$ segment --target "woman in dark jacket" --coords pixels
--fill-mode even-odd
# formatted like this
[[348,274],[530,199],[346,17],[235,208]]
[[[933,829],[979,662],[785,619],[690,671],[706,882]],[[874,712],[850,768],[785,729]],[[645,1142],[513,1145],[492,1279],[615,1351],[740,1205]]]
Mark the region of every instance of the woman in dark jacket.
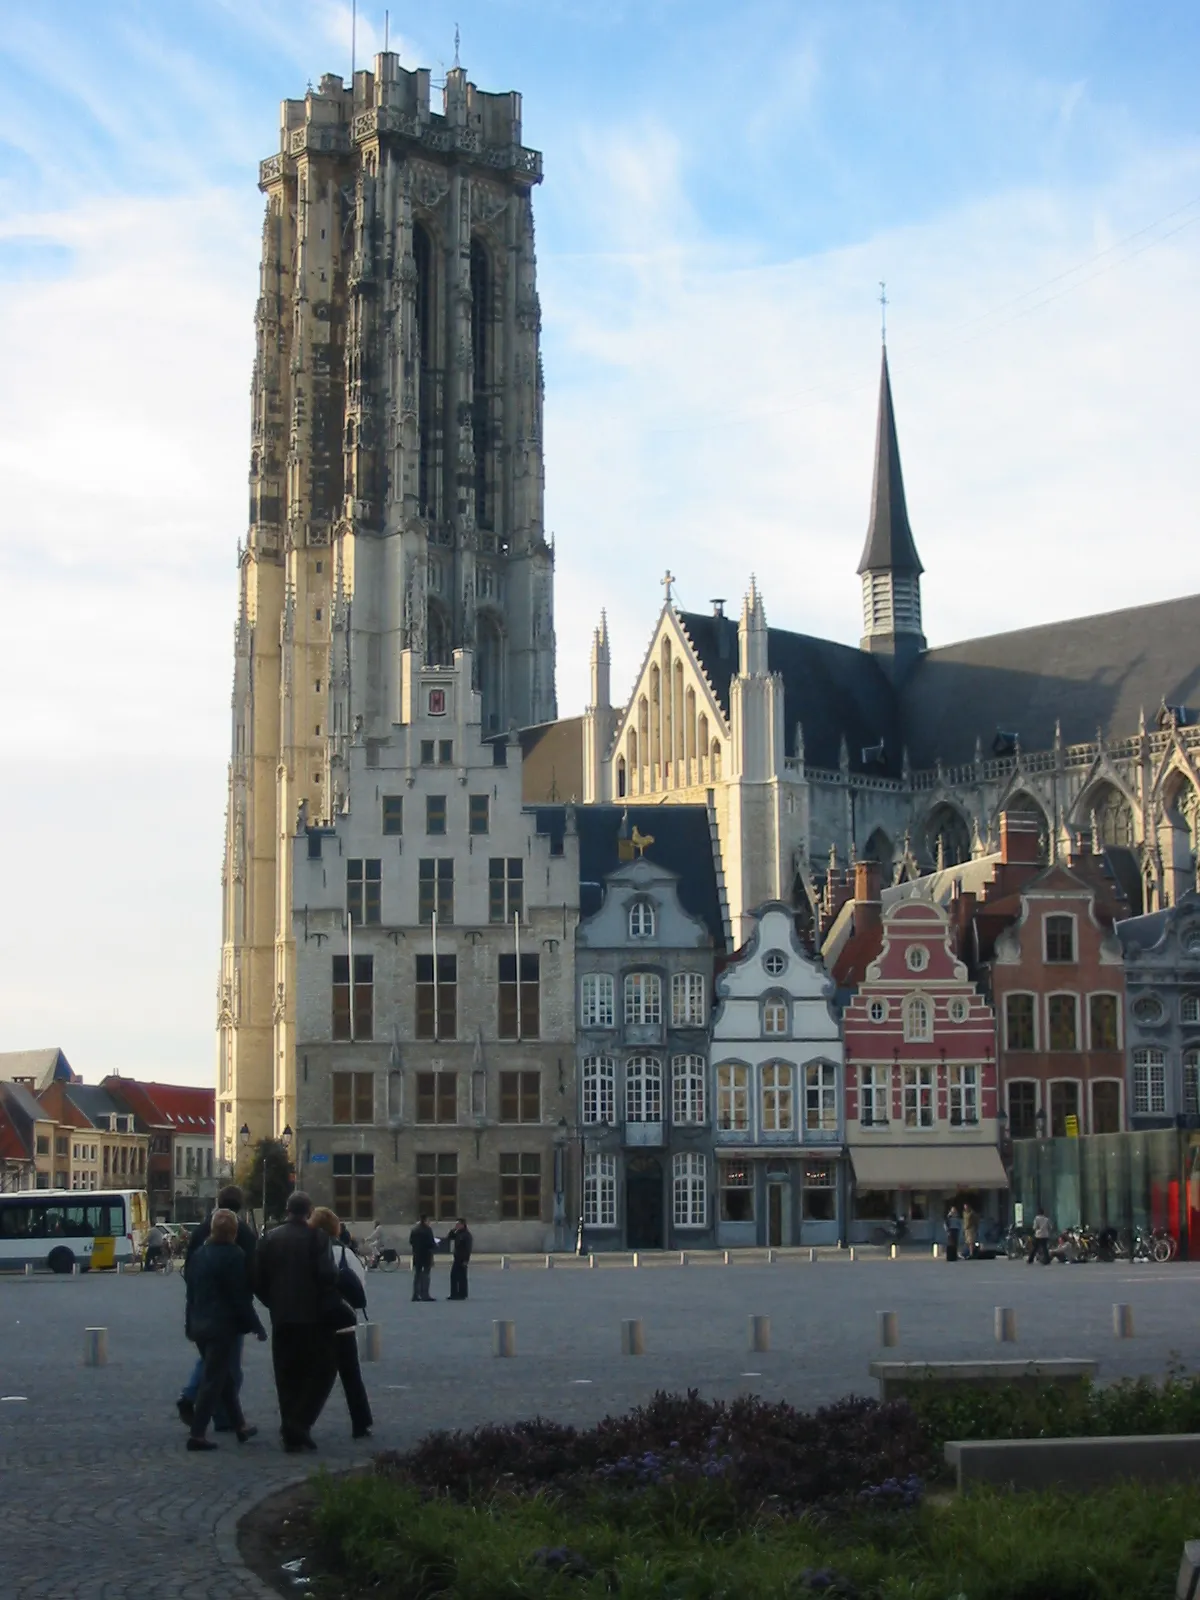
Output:
[[241,1409],[235,1377],[234,1357],[239,1336],[253,1332],[263,1341],[267,1335],[254,1308],[244,1254],[237,1244],[238,1220],[233,1212],[220,1208],[213,1213],[209,1238],[195,1253],[188,1267],[188,1331],[205,1363],[186,1448],[191,1451],[208,1451],[219,1447],[204,1436],[218,1398],[233,1424],[239,1444],[256,1435],[257,1429],[247,1426]]

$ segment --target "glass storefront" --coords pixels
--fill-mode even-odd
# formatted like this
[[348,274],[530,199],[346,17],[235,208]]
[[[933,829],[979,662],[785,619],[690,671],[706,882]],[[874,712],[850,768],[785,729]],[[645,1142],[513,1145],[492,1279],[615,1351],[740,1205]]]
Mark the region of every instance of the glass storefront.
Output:
[[1189,1135],[1173,1129],[1013,1142],[1012,1201],[1021,1205],[1026,1224],[1043,1204],[1057,1227],[1167,1228],[1177,1239],[1188,1231],[1185,1213],[1189,1190],[1200,1186],[1200,1177],[1190,1175],[1198,1150],[1189,1143]]

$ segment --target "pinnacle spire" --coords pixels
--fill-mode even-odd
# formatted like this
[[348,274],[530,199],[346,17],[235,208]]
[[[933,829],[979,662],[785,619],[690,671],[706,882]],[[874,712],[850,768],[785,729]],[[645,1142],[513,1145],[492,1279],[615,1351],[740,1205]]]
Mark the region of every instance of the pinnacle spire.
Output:
[[908,520],[885,344],[882,357],[874,477],[869,527],[858,573],[890,571],[918,576],[923,570]]

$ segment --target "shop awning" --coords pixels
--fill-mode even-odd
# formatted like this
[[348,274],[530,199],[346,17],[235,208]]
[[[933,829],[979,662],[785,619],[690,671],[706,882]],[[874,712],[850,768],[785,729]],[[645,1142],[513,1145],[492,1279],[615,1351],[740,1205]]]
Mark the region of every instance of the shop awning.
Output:
[[1008,1189],[1008,1179],[996,1148],[992,1146],[880,1146],[872,1148],[850,1148],[856,1190],[898,1190],[935,1191]]

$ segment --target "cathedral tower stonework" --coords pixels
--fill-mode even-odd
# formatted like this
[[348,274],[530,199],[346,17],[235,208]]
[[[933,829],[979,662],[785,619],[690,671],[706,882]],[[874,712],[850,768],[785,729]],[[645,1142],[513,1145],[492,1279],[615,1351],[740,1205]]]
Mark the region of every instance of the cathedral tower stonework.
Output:
[[402,69],[397,54],[384,53],[349,85],[329,74],[302,99],[282,103],[280,150],[260,164],[260,187],[266,196],[252,394],[249,533],[239,557],[232,742],[223,880],[223,946],[219,991],[218,1149],[232,1162],[243,1126],[254,1140],[295,1123],[294,960],[291,927],[291,855],[298,815],[330,822],[345,805],[348,745],[384,740],[402,716],[401,653],[448,665],[459,648],[472,653],[485,735],[555,718],[553,560],[543,526],[542,385],[531,191],[541,178],[541,155],[522,146],[520,95],[482,93],[457,66],[447,74],[442,112],[431,111],[429,71]]

